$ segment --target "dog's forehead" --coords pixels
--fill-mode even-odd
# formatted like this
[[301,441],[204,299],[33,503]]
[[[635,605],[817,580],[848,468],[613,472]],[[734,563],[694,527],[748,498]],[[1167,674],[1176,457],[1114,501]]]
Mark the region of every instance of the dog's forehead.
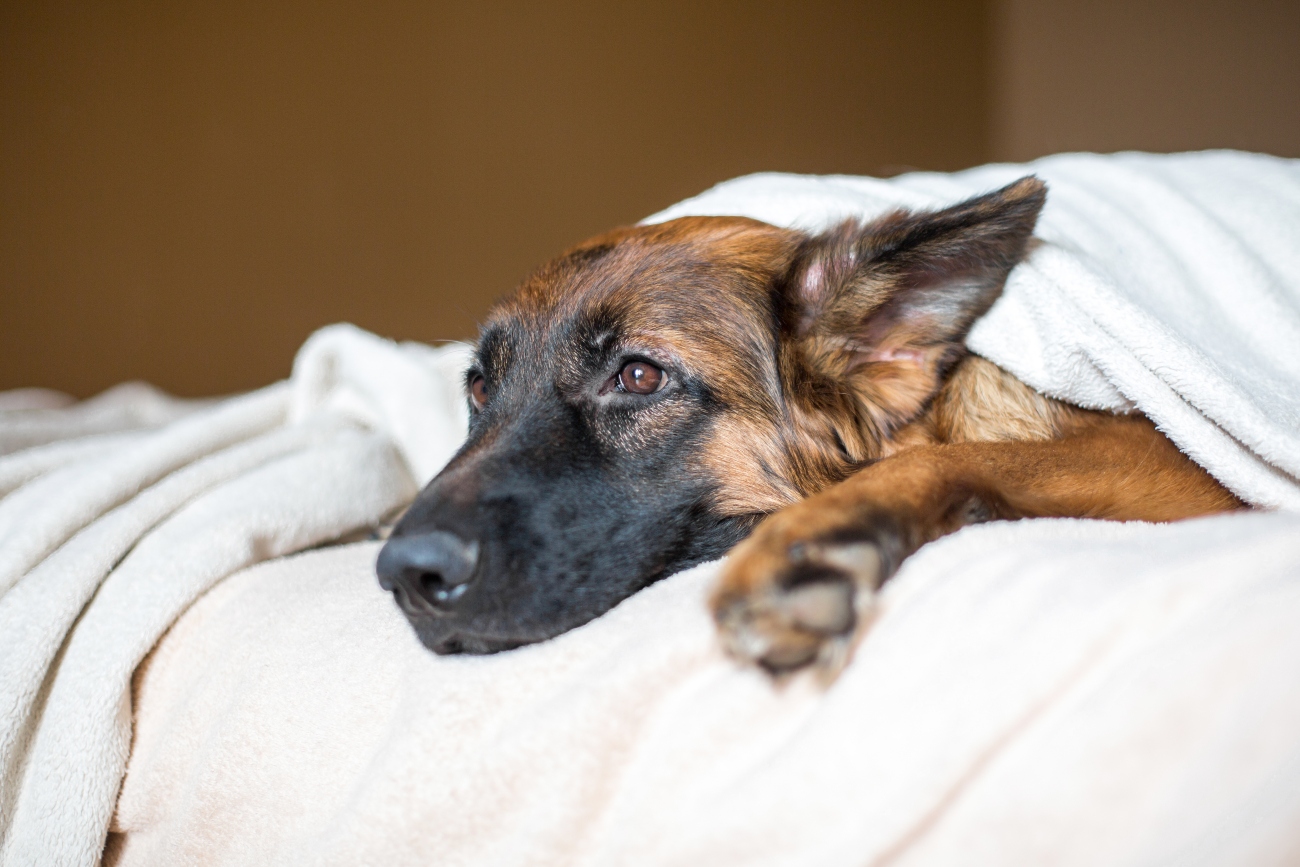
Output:
[[706,217],[681,219],[658,225],[623,228],[589,240],[533,272],[512,295],[495,306],[486,323],[480,352],[496,355],[501,362],[523,355],[542,357],[579,350],[601,353],[620,341],[660,346],[686,362],[717,358],[727,347],[738,348],[736,341],[751,342],[771,315],[771,286],[786,270],[798,238],[797,234],[744,218]]

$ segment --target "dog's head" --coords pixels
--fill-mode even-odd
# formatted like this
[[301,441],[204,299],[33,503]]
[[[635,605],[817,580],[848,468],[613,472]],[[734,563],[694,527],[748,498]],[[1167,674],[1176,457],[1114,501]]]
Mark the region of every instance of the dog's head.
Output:
[[380,554],[378,572],[427,647],[439,652],[489,652],[545,639],[588,621],[659,578],[723,554],[767,514],[845,477],[850,471],[887,453],[897,432],[921,414],[960,355],[969,326],[997,299],[1008,272],[1022,256],[1046,192],[1041,181],[1030,178],[934,214],[896,213],[865,225],[850,221],[816,237],[741,218],[699,217],[617,230],[580,245],[536,271],[490,313],[465,382],[472,413],[466,444],[419,495]]

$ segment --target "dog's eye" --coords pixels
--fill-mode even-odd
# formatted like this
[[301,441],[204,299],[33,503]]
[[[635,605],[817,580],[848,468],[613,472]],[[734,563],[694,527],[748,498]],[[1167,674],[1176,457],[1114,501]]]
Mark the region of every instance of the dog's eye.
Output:
[[641,361],[634,361],[626,364],[622,367],[618,376],[620,386],[624,391],[636,394],[650,394],[660,390],[665,380],[663,370],[647,362]]
[[482,375],[476,375],[471,380],[469,384],[470,397],[476,408],[482,409],[487,402],[488,397],[485,379]]

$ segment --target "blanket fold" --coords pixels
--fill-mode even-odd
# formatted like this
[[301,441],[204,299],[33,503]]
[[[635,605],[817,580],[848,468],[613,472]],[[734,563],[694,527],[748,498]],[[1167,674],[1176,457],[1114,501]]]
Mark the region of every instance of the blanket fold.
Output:
[[[0,505],[0,865],[97,863],[131,743],[130,677],[137,664],[182,611],[213,584],[244,566],[312,546],[367,526],[409,501],[417,487],[411,470],[431,475],[461,437],[456,409],[446,406],[465,348],[401,347],[345,325],[319,331],[301,354],[293,379],[247,395],[208,404],[184,403],[184,413],[131,412],[116,394],[114,412],[39,409],[39,425],[19,409],[8,419],[27,436],[44,429],[47,440],[0,458],[0,478],[14,481]],[[416,430],[430,414],[449,431],[400,453],[389,431]],[[53,413],[68,412],[76,440],[62,436]],[[149,407],[159,402],[155,393],[135,391]],[[394,387],[383,373],[406,378]]]

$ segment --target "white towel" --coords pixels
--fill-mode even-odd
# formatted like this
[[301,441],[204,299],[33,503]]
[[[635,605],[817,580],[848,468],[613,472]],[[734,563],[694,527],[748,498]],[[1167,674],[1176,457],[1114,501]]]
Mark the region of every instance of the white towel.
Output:
[[1300,510],[1300,161],[1252,154],[1218,151],[1165,156],[1131,153],[1113,155],[1065,154],[1022,165],[991,165],[953,174],[914,173],[888,179],[760,174],[729,181],[651,217],[649,223],[690,215],[736,215],[815,232],[848,217],[872,218],[896,208],[941,208],[1033,173],[1048,183],[1048,196],[1035,233],[1042,242],[1010,276],[1002,297],[971,332],[967,345],[1042,392],[1084,407],[1122,411],[1137,407],[1183,450],[1247,503]]

